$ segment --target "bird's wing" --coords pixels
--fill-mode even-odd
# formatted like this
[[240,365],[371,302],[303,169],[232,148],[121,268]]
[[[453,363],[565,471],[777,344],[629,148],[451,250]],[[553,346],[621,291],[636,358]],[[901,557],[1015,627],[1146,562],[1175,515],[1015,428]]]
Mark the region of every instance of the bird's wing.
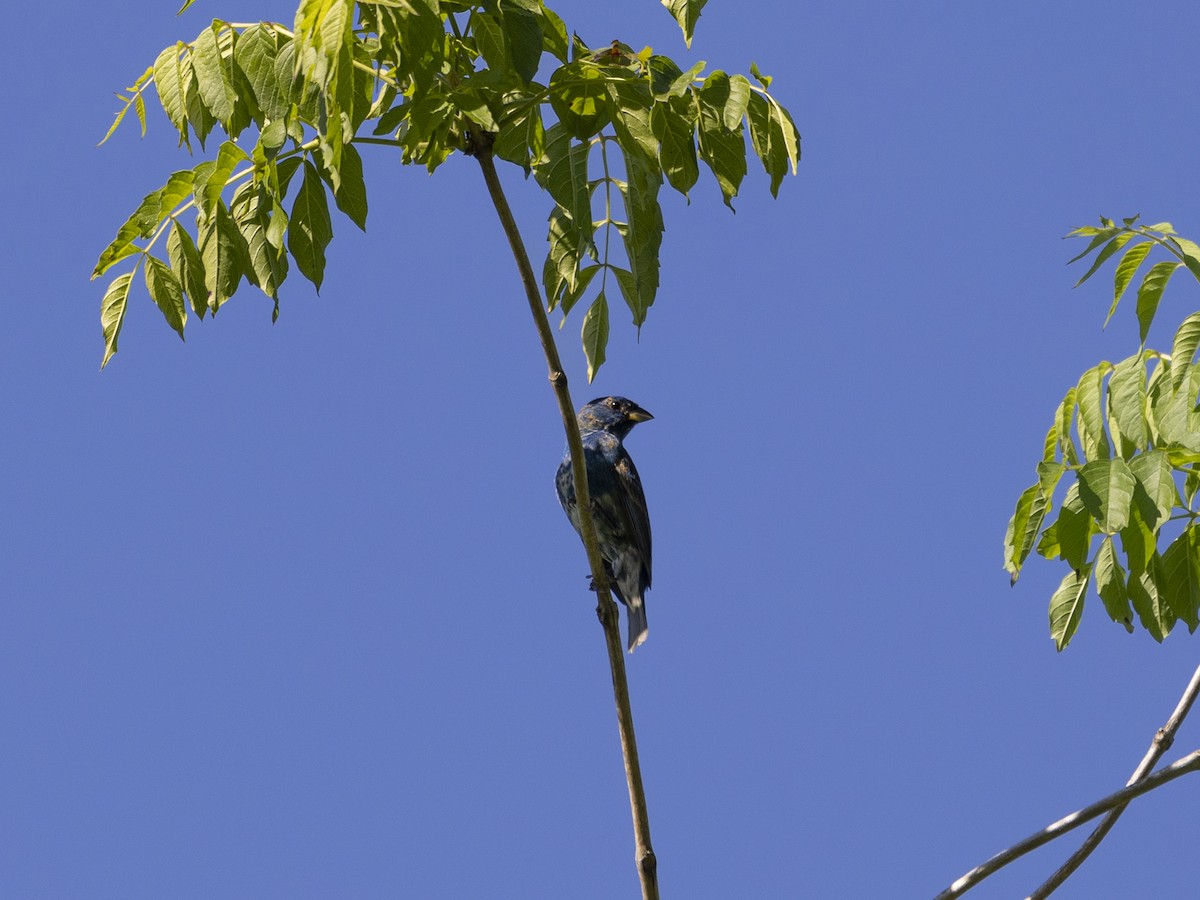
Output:
[[639,476],[631,458],[623,447],[615,466],[620,492],[625,510],[632,526],[635,542],[644,563],[646,586],[650,585],[652,550],[651,530],[647,505]]

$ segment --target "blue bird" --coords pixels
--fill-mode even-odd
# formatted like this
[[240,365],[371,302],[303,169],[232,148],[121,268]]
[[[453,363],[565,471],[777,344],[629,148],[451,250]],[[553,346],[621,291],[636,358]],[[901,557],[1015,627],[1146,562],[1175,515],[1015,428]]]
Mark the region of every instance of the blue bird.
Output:
[[[624,397],[606,397],[591,401],[580,410],[577,417],[582,439],[592,514],[611,590],[627,609],[629,653],[641,644],[649,634],[643,597],[651,584],[651,532],[648,511],[640,479],[633,463],[622,442],[637,423],[650,420],[654,416]],[[569,450],[556,472],[556,488],[560,502],[576,531],[580,529]]]

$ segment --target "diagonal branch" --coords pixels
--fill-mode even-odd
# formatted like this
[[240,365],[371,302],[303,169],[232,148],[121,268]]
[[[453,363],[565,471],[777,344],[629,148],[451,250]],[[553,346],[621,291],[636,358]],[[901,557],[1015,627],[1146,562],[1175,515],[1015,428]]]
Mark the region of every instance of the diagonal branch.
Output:
[[1188,773],[1200,770],[1200,750],[1196,750],[1163,769],[1113,793],[1101,800],[1069,815],[1003,851],[967,873],[933,899],[948,900],[959,897],[984,879],[1009,863],[1083,824],[1119,806],[1123,808],[1132,800]]
[[648,814],[638,756],[619,628],[619,613],[610,593],[591,511],[581,438],[568,386],[534,272],[496,171],[491,151],[492,136],[475,130],[467,152],[476,158],[513,253],[547,363],[569,447],[582,537],[586,549],[598,600],[597,614],[603,626],[610,663],[621,745],[623,753],[635,835],[635,855],[643,900],[658,900],[657,863],[650,841]]
[[[1131,786],[1144,778],[1171,747],[1176,733],[1200,692],[1200,667],[1197,667],[1175,709],[1163,727],[1157,731],[1149,749],[1127,783]],[[1096,828],[1081,845],[1054,874],[1028,896],[1027,900],[1043,900],[1061,885],[1086,859],[1112,828],[1127,806],[1123,804],[1111,809]]]

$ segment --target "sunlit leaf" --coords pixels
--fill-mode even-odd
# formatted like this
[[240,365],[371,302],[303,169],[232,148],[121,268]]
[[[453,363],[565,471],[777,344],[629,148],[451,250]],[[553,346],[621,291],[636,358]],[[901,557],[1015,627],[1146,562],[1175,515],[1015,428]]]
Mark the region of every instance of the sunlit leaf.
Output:
[[198,245],[204,269],[208,308],[213,314],[233,295],[245,271],[247,254],[244,239],[234,224],[224,203],[219,199],[212,215],[202,219],[199,225]]
[[1082,615],[1090,574],[1090,567],[1086,567],[1078,571],[1072,569],[1062,580],[1059,587],[1052,596],[1049,606],[1049,619],[1051,635],[1055,642],[1056,648],[1060,652],[1067,646],[1077,630]]
[[129,292],[134,270],[114,277],[103,297],[101,304],[101,321],[105,346],[105,351],[101,365],[102,370],[118,350],[118,340],[125,316]]
[[1097,529],[1096,521],[1086,507],[1080,495],[1080,484],[1077,480],[1068,490],[1055,523],[1055,529],[1061,557],[1075,569],[1082,569],[1086,562],[1090,540]]
[[1187,376],[1188,368],[1192,363],[1198,346],[1200,346],[1200,311],[1187,316],[1175,334],[1171,356],[1171,387],[1177,391]]
[[320,291],[326,262],[325,249],[332,238],[332,228],[324,186],[316,168],[309,162],[305,160],[303,180],[289,216],[288,247],[301,273]]
[[1096,522],[1101,532],[1111,534],[1119,531],[1127,525],[1134,487],[1134,476],[1125,460],[1118,458],[1090,461],[1080,470],[1078,483],[1080,500]]
[[607,125],[611,119],[611,106],[604,73],[600,67],[585,61],[576,61],[560,68],[552,75],[549,86],[549,101],[559,120],[576,139],[585,140],[591,138]]
[[1110,448],[1104,425],[1105,417],[1102,405],[1102,393],[1104,377],[1112,367],[1109,363],[1103,362],[1088,370],[1081,376],[1076,389],[1076,399],[1078,406],[1078,430],[1084,456],[1089,459],[1104,459],[1110,455]]
[[1186,623],[1190,631],[1194,631],[1200,623],[1200,527],[1193,524],[1186,528],[1163,553],[1158,571],[1159,577],[1159,587],[1165,601],[1175,615]]
[[1113,620],[1123,625],[1129,633],[1133,631],[1132,614],[1126,584],[1125,572],[1117,559],[1111,535],[1102,541],[1093,564],[1093,570],[1097,591],[1108,613]]
[[707,0],[661,0],[662,4],[669,10],[681,29],[686,45],[690,47],[695,27]]
[[1104,323],[1105,328],[1114,314],[1120,300],[1132,279],[1154,245],[1147,241],[1130,247],[1125,253],[1115,269],[1114,280],[1114,297]]
[[194,313],[201,319],[207,310],[207,292],[203,263],[200,253],[191,236],[178,221],[173,223],[167,239],[168,258]]
[[1108,401],[1111,414],[1121,434],[1138,449],[1145,448],[1147,440],[1146,405],[1147,392],[1144,356],[1140,352],[1118,363],[1113,369],[1108,386]]
[[605,351],[609,335],[609,312],[605,293],[601,291],[589,308],[584,318],[581,335],[585,354],[587,360],[588,378],[589,384],[593,379],[605,360]]
[[150,296],[162,313],[168,324],[183,339],[187,314],[181,284],[167,264],[152,256],[147,256],[144,270],[146,286]]
[[1049,502],[1048,496],[1042,489],[1040,483],[1031,486],[1021,493],[1013,515],[1010,519],[1004,541],[1004,569],[1010,573],[1010,583],[1015,584],[1019,576],[1021,568],[1033,546],[1046,514]]
[[663,172],[671,186],[686,196],[697,180],[699,174],[694,136],[696,110],[692,104],[682,100],[675,100],[665,103],[655,103],[651,113],[651,128],[660,145],[660,160]]
[[1171,277],[1182,264],[1177,261],[1163,261],[1152,266],[1139,287],[1137,299],[1137,315],[1140,330],[1139,337],[1141,343],[1145,342],[1164,290]]

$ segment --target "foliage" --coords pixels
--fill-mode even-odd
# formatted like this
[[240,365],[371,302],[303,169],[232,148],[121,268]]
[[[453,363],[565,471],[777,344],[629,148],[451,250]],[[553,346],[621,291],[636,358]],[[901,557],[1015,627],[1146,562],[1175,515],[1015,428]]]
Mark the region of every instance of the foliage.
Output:
[[[1140,346],[1135,354],[1115,364],[1103,361],[1087,370],[1059,404],[1046,439],[1035,482],[1020,495],[1005,538],[1005,566],[1015,583],[1031,550],[1047,558],[1064,560],[1070,568],[1050,600],[1050,629],[1059,651],[1074,637],[1090,587],[1094,588],[1109,616],[1132,632],[1135,618],[1159,642],[1182,620],[1194,632],[1200,621],[1200,515],[1193,509],[1200,484],[1200,368],[1194,361],[1200,342],[1200,312],[1191,313],[1176,330],[1170,354],[1146,348],[1146,340],[1168,281],[1182,267],[1200,281],[1200,245],[1177,235],[1170,224],[1139,225],[1135,216],[1118,223],[1102,218],[1098,227],[1077,228],[1067,236],[1091,239],[1073,262],[1095,255],[1076,287],[1088,280],[1106,261],[1120,254],[1114,273],[1113,296],[1106,325],[1152,251],[1165,251],[1167,258],[1152,264],[1142,277],[1135,294]],[[1075,476],[1052,518],[1054,491],[1067,474]]]
[[[729,207],[746,172],[746,135],[769,177],[773,195],[800,157],[799,135],[789,113],[767,93],[771,80],[751,65],[751,78],[695,65],[685,71],[670,58],[616,42],[597,51],[586,46],[542,0],[301,0],[292,28],[276,23],[236,24],[216,19],[191,42],[171,45],[128,89],[110,135],[131,106],[145,129],[145,94],[152,86],[183,147],[205,149],[214,131],[224,133],[214,158],[172,174],[164,186],[146,196],[99,257],[92,278],[133,257],[133,268],[114,277],[103,297],[104,366],[115,353],[135,274],[140,266],[148,295],[182,339],[189,315],[215,314],[246,280],[272,300],[278,318],[281,286],[292,266],[320,289],[333,228],[329,202],[364,230],[368,209],[360,146],[379,143],[399,150],[401,161],[435,170],[454,153],[491,153],[533,175],[553,200],[543,281],[548,306],[566,314],[587,297],[582,333],[591,378],[603,362],[609,332],[609,297],[619,292],[639,329],[656,297],[663,221],[658,197],[663,181],[687,196],[698,179],[700,160],[711,170]],[[705,0],[666,0],[688,43]],[[544,85],[537,80],[548,55],[553,66]],[[194,216],[194,232],[185,227],[184,214]]]

